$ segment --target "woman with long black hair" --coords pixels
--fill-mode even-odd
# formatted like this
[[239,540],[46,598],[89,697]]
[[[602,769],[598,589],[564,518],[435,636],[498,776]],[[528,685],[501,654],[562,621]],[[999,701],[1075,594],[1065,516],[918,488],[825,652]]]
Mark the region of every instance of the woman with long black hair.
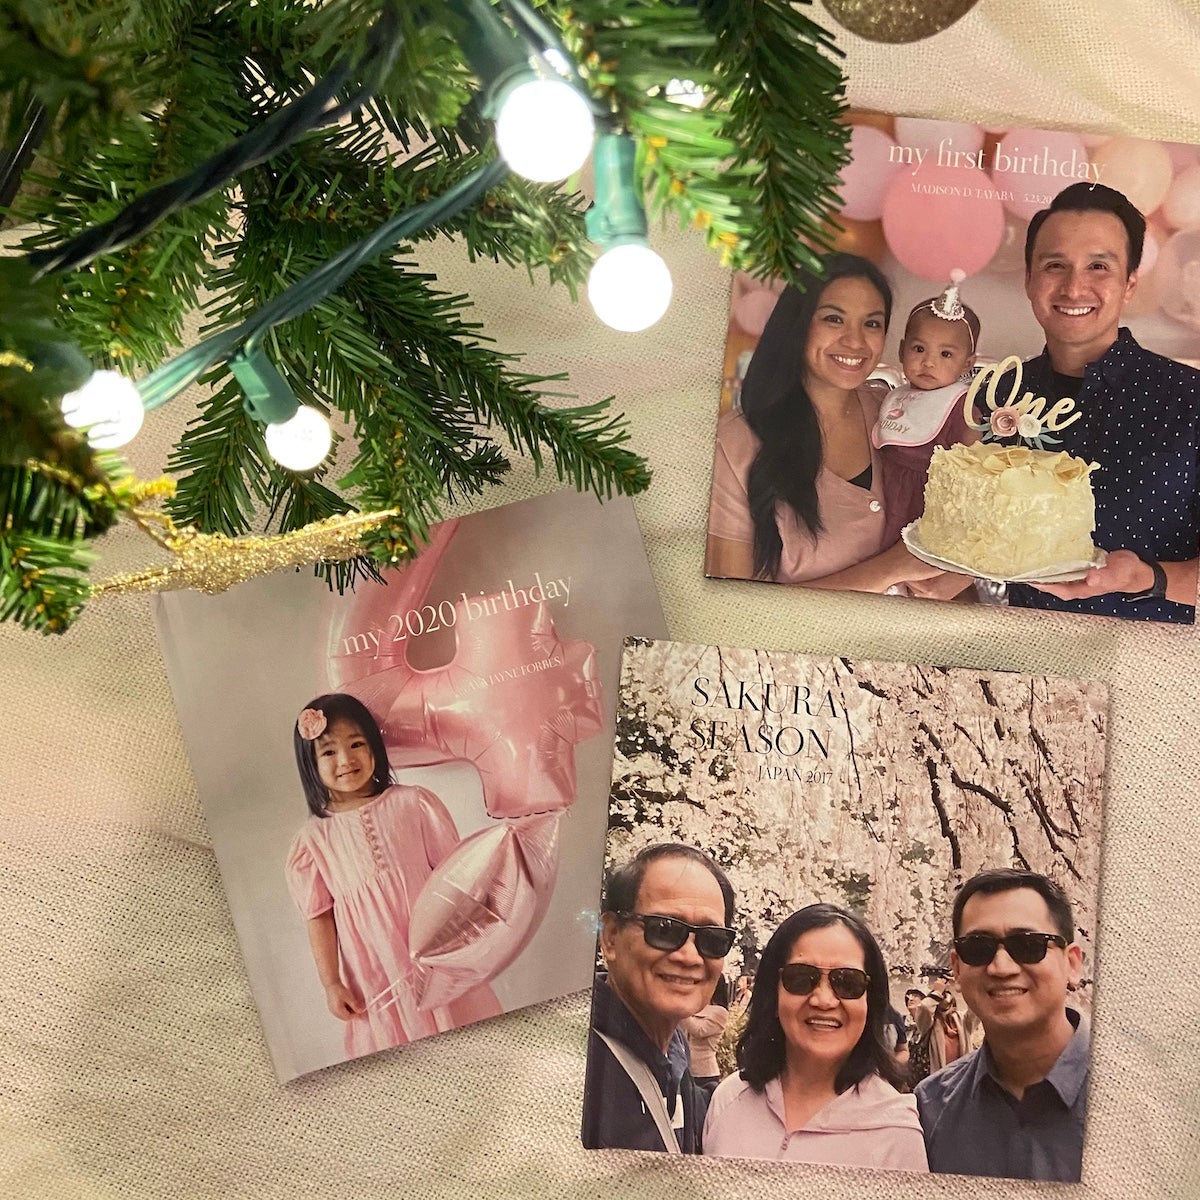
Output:
[[822,587],[883,591],[895,583],[939,574],[910,555],[902,543],[886,547],[882,462],[869,437],[887,388],[868,379],[881,358],[892,305],[891,287],[878,268],[862,257],[838,253],[824,258],[819,274],[803,273],[797,283],[784,289],[754,351],[741,392],[741,411],[722,415],[718,428],[706,566],[710,576],[760,579]]

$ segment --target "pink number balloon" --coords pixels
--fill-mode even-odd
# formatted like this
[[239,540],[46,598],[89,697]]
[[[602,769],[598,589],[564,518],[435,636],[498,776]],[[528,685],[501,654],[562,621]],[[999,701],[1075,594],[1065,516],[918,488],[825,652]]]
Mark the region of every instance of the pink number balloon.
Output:
[[460,599],[453,604],[456,651],[448,663],[430,670],[415,670],[406,659],[406,641],[389,641],[398,615],[417,610],[454,530],[445,523],[435,530],[429,547],[393,586],[360,586],[352,602],[339,612],[331,630],[330,683],[362,700],[379,721],[393,766],[416,766],[459,760],[471,762],[480,773],[486,811],[496,819],[560,810],[573,802],[576,791],[574,745],[600,731],[603,724],[602,695],[594,649],[588,642],[559,639],[549,610],[536,586]]
[[[459,524],[451,520],[434,527],[424,553],[383,585],[361,585],[349,604],[335,608],[330,624],[330,687],[356,695],[379,720],[391,764],[413,766],[465,759],[479,770],[486,812],[502,822],[465,838],[434,870],[412,906],[408,937],[413,973],[394,984],[390,1003],[408,1003],[410,993],[421,1010],[440,1008],[497,975],[522,951],[547,912],[558,871],[558,814],[576,798],[574,746],[603,727],[602,692],[592,645],[558,638],[538,573],[533,585],[471,597],[463,593],[453,605],[454,621],[446,621],[445,600],[433,610],[422,602]],[[418,671],[408,662],[406,621],[432,611],[455,632],[455,653],[442,667]]]

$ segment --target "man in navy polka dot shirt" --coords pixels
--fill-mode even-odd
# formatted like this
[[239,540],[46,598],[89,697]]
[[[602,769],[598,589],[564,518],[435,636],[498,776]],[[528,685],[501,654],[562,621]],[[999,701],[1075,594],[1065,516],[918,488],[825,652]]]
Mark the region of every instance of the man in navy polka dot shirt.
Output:
[[1080,419],[1061,429],[1062,449],[1101,466],[1092,476],[1096,499],[1096,544],[1108,552],[1107,563],[1076,582],[1051,586],[1009,585],[1010,602],[1017,606],[1109,615],[1135,619],[1193,623],[1197,591],[1197,556],[1200,551],[1200,372],[1142,348],[1118,321],[1135,289],[1145,233],[1145,219],[1122,193],[1102,185],[1080,182],[1066,188],[1031,221],[1026,240],[1026,293],[1047,340],[1044,353],[1025,364],[1022,388],[1049,399],[1073,396]]

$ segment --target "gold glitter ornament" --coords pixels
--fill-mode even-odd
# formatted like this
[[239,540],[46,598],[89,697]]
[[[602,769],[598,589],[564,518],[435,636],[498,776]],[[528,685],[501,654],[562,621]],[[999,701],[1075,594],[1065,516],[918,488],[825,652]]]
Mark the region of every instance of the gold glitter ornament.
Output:
[[[105,596],[192,588],[213,595],[256,576],[320,561],[345,561],[360,554],[362,536],[396,516],[396,509],[379,512],[339,514],[280,535],[253,535],[235,538],[219,533],[204,534],[191,527],[178,530],[168,518],[152,513],[133,513],[142,529],[176,557],[173,562],[143,571],[117,575],[93,585],[92,596]],[[154,531],[149,522],[156,520],[166,528],[165,534]]]
[[959,19],[974,6],[977,0],[823,0],[824,6],[833,18],[850,32],[869,40],[886,43],[904,43],[917,41],[943,31]]

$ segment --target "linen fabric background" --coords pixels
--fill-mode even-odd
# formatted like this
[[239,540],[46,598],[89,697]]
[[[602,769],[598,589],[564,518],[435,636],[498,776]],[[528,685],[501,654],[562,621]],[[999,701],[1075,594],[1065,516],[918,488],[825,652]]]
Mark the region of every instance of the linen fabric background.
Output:
[[[1030,1196],[1029,1184],[586,1151],[578,1143],[588,1004],[585,992],[279,1086],[274,1081],[187,761],[145,597],[94,601],[75,630],[55,641],[0,626],[3,722],[0,770],[0,888],[7,916],[5,968],[0,977],[0,1194],[23,1198],[396,1196],[549,1198],[787,1197],[812,1188],[831,1200]],[[453,245],[422,253],[449,292],[470,291],[487,330],[504,350],[526,352],[530,370],[569,370],[573,390],[589,401],[614,392],[656,474],[652,489],[635,502],[672,637],[677,640],[1103,678],[1112,686],[1107,824],[1102,875],[1092,1094],[1082,1185],[1054,1187],[1055,1196],[1100,1199],[1200,1196],[1200,1020],[1200,890],[1195,885],[1200,828],[1194,767],[1200,732],[1200,635],[1191,630],[704,580],[704,528],[730,280],[694,235],[665,229],[653,233],[675,276],[675,299],[664,321],[642,336],[614,334],[565,294],[506,269],[469,264]],[[855,106],[1004,125],[1057,126],[1200,143],[1200,0],[983,0],[947,32],[910,46],[877,45],[840,32]],[[128,456],[141,476],[159,473],[196,400],[186,395],[150,417]],[[141,535],[122,530],[108,539],[98,575],[146,563]],[[556,480],[520,467],[487,506],[554,489]]]

